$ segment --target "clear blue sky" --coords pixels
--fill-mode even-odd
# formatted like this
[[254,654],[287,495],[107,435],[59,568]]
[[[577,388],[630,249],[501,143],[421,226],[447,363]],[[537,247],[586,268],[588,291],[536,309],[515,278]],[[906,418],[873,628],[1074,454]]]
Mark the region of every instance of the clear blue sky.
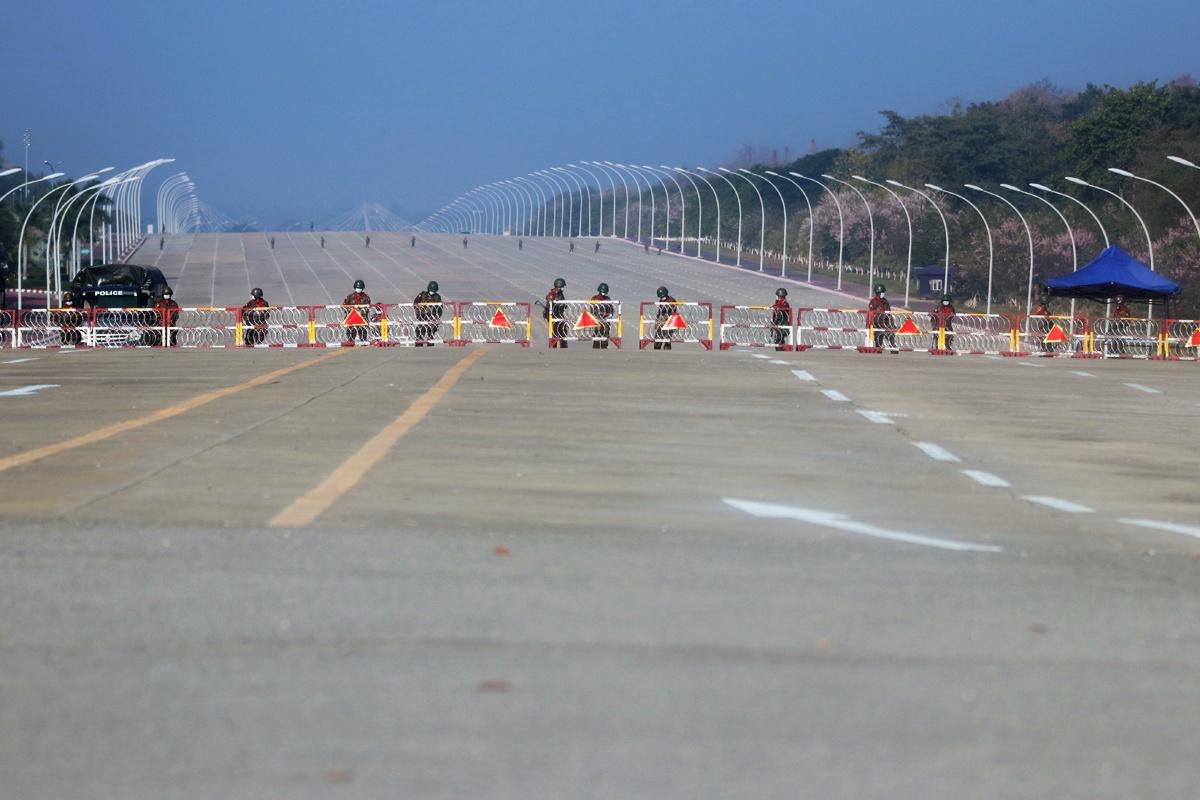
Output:
[[326,220],[364,201],[380,201],[411,217],[427,213],[473,185],[576,159],[713,164],[733,158],[743,143],[804,151],[811,139],[823,147],[851,145],[858,129],[878,129],[880,108],[908,115],[939,111],[949,99],[998,100],[1016,87],[1045,78],[1066,89],[1091,82],[1120,85],[1200,71],[1200,13],[1194,0],[990,2],[720,2],[716,0],[640,0],[463,2],[295,1],[93,2],[46,0],[7,3],[0,22],[0,133],[8,160],[21,162],[21,131],[34,134],[33,160],[62,159],[72,174],[111,164],[121,167],[170,154],[192,175],[203,198],[231,215],[277,224],[288,218]]

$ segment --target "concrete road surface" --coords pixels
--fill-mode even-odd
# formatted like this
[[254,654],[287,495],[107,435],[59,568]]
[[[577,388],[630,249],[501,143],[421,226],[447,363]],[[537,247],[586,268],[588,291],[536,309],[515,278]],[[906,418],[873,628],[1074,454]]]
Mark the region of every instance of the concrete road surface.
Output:
[[[1200,458],[1196,446],[1200,375],[1195,364],[737,351],[548,350],[540,339],[533,347],[215,351],[0,351],[0,797],[827,798],[1183,798],[1196,794],[1200,737]],[[360,276],[377,302],[408,298],[435,278],[448,299],[532,299],[560,273],[578,298],[604,279],[629,304],[665,282],[681,300],[765,302],[779,282],[605,241],[598,256],[583,239],[572,256],[563,242],[473,237],[464,253],[459,238],[374,234],[370,251],[352,234],[278,234],[274,253],[259,235],[171,237],[159,259],[183,304],[236,303],[256,284],[276,303],[338,302]],[[851,301],[792,285],[796,303],[839,306]]]

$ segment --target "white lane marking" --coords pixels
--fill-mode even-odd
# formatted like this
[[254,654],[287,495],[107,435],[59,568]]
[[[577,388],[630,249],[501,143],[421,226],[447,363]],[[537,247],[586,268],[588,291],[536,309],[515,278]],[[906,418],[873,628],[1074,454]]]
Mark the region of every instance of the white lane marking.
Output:
[[60,385],[52,384],[38,384],[34,385],[30,385],[6,391],[0,392],[0,397],[19,397],[31,395],[41,390],[51,388],[56,388]]
[[857,522],[840,513],[808,508],[729,498],[723,498],[724,503],[751,515],[762,518],[791,519],[816,525],[888,540],[956,551],[1002,552],[1003,548],[997,546],[976,544],[886,529],[867,523]]
[[1026,501],[1056,509],[1061,511],[1075,513],[1093,513],[1094,509],[1071,501],[1050,496],[1032,495],[1022,496]]
[[1162,394],[1162,391],[1137,383],[1125,383],[1124,385],[1128,387],[1144,393],[1153,394]]
[[836,402],[849,402],[850,398],[837,390],[827,389],[820,392],[829,399]]
[[788,361],[777,359],[773,359],[769,361],[770,364],[783,365],[788,365],[789,363]]
[[23,363],[39,359],[36,357],[31,357],[29,358],[22,358],[10,360],[3,362],[5,364],[16,364]]
[[857,412],[869,421],[875,424],[894,424],[892,419],[887,415],[877,411],[861,410],[856,410]]
[[1044,364],[1036,363],[1025,361],[1017,361],[1018,365],[1029,367],[1039,368],[1043,368],[1046,366]]
[[984,471],[964,469],[960,471],[983,486],[1003,488],[1011,486],[1008,481],[996,475]]
[[1120,519],[1120,522],[1129,525],[1183,534],[1189,536],[1200,538],[1200,527],[1190,526],[1169,522],[1163,522],[1145,519]]
[[952,462],[956,463],[962,461],[959,457],[937,444],[929,442],[913,442],[914,446],[921,450],[927,455],[935,460],[945,462]]
[[1003,357],[995,355],[985,355],[984,357],[988,359],[1004,361],[1005,359]]
[[769,359],[772,357],[771,356],[760,354],[752,354],[754,358],[761,359]]
[[799,380],[809,382],[816,380],[814,376],[805,370],[792,370],[793,373]]
[[1094,374],[1084,371],[1072,371],[1072,374],[1082,377],[1094,377]]

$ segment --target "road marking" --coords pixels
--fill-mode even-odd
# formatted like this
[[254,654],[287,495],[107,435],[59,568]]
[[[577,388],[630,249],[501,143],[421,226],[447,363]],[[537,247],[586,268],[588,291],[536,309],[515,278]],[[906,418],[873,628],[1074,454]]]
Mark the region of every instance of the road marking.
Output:
[[792,370],[793,373],[799,381],[811,382],[816,380],[814,376],[805,370]]
[[1071,501],[1049,496],[1032,495],[1022,496],[1026,501],[1045,506],[1066,512],[1077,513],[1093,513],[1094,509]]
[[348,349],[339,348],[332,352],[286,367],[262,374],[244,383],[207,392],[139,418],[108,425],[88,433],[53,444],[40,447],[0,459],[0,472],[19,466],[37,461],[56,454],[108,439],[119,434],[174,417],[230,395],[264,384],[301,369],[321,363],[331,358],[344,354]]
[[771,356],[760,354],[752,354],[753,357],[759,359],[769,359],[772,357]]
[[1189,536],[1200,538],[1200,527],[1190,526],[1169,522],[1163,522],[1145,519],[1121,519],[1120,522],[1129,525],[1183,534]]
[[820,392],[829,399],[836,402],[849,402],[850,398],[837,390],[827,389]]
[[1018,365],[1029,367],[1039,368],[1043,368],[1046,366],[1044,364],[1036,363],[1025,361],[1017,361]]
[[964,469],[961,472],[980,484],[989,487],[1005,488],[1011,485],[1008,481],[996,475],[984,471]]
[[984,355],[985,358],[994,360],[998,360],[1003,361],[1007,359],[997,355],[989,355]]
[[867,523],[857,522],[840,513],[808,508],[723,497],[723,502],[754,517],[780,519],[792,519],[811,524],[893,541],[956,551],[1002,552],[1002,547],[976,544],[886,529]]
[[1081,371],[1073,370],[1072,374],[1083,377],[1094,377],[1093,374],[1085,371]]
[[29,396],[41,390],[52,388],[58,388],[59,385],[53,384],[34,384],[6,391],[0,392],[0,397],[20,397]]
[[36,357],[31,357],[29,358],[22,358],[10,360],[3,362],[5,364],[16,364],[23,363],[39,359]]
[[769,361],[770,364],[783,365],[788,365],[789,363],[788,361],[777,359],[773,359]]
[[937,461],[958,463],[962,461],[959,457],[937,444],[929,442],[913,442],[914,446],[921,450],[927,455]]
[[1128,387],[1144,393],[1153,394],[1162,394],[1162,391],[1137,383],[1125,383],[1124,385]]
[[888,416],[880,412],[865,410],[857,410],[857,413],[861,415],[869,421],[875,424],[894,424],[893,420]]
[[456,363],[429,389],[419,397],[399,416],[366,442],[314,488],[294,501],[271,519],[268,524],[272,527],[302,527],[309,524],[347,492],[359,484],[368,472],[385,457],[392,447],[429,413],[473,364],[489,351],[487,347],[481,347],[472,351]]

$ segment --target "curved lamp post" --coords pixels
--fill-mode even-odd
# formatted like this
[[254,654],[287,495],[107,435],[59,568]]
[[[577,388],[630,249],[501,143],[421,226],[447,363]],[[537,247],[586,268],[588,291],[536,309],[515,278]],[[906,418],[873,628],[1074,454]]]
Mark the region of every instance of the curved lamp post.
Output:
[[875,228],[873,220],[873,212],[864,194],[855,186],[843,180],[838,179],[828,174],[822,174],[822,177],[845,186],[855,193],[864,204],[868,214],[870,233],[869,262],[868,299],[871,295],[871,289],[874,283],[874,248]]
[[731,171],[723,167],[719,167],[718,169],[728,174],[735,175],[748,183],[754,191],[760,202],[760,247],[759,251],[760,255],[759,272],[764,271],[765,248],[765,205],[761,193],[753,181],[741,174],[741,171]]
[[809,197],[804,189],[794,180],[789,177],[781,175],[767,169],[766,174],[786,181],[796,188],[804,198],[809,215],[809,221],[810,233],[808,239],[807,281],[811,283],[812,276],[813,253],[815,230],[815,222],[812,205]]
[[1029,263],[1029,272],[1027,288],[1027,304],[1026,315],[1030,314],[1032,310],[1032,290],[1034,270],[1034,253],[1031,229],[1027,221],[1016,206],[1006,198],[999,194],[983,189],[975,184],[964,184],[965,188],[980,192],[999,200],[1011,208],[1020,220],[1026,231],[1028,243]]
[[[911,215],[899,194],[886,185],[872,181],[860,175],[851,175],[853,179],[882,189],[897,201],[906,219],[908,238],[906,275],[905,296],[904,304],[907,308],[909,300],[909,289],[911,281],[913,238],[913,231]],[[989,249],[990,247],[990,235],[989,237]]]
[[[716,263],[719,263],[720,241],[720,221],[721,217],[719,195],[716,189],[708,179],[702,176],[681,167],[676,167],[675,170],[686,176],[690,179],[695,178],[705,183],[713,194],[714,200],[714,207],[716,211],[716,219],[715,238],[717,245],[717,254]],[[702,236],[702,228],[698,226],[697,258],[702,258],[701,244],[699,240]]]
[[905,185],[897,181],[890,179],[885,179],[887,184],[908,190],[923,197],[934,209],[943,224],[945,240],[944,275],[944,280],[943,284],[944,290],[949,289],[950,244],[950,238],[948,224],[944,214],[938,205],[930,196],[919,190]]
[[[661,170],[647,166],[643,167],[658,175],[663,175],[676,186],[679,197],[679,202],[681,214],[680,231],[680,245],[679,252],[682,253],[684,249],[684,239],[686,232],[686,204],[681,184],[676,179],[669,167],[662,167]],[[668,193],[668,209],[667,213],[668,227],[668,235],[667,248],[669,252],[669,191]],[[668,189],[664,182],[664,190]]]
[[1121,176],[1135,179],[1156,186],[1169,194],[1178,201],[1190,218],[1196,230],[1198,238],[1200,236],[1200,223],[1190,208],[1182,198],[1172,190],[1160,183],[1134,174],[1126,170],[1115,168],[1109,168],[1109,171]]
[[1069,182],[1098,190],[1115,198],[1130,210],[1138,221],[1142,228],[1147,242],[1149,258],[1149,265],[1151,270],[1154,271],[1154,256],[1152,240],[1147,226],[1142,217],[1132,205],[1118,194],[1107,189],[1087,182],[1077,177],[1068,176],[1064,178]]
[[[697,200],[697,250],[696,257],[701,258],[701,246],[703,215],[702,198],[697,184],[692,175],[685,170],[677,167],[670,167],[666,165],[660,165],[662,169],[677,172],[682,175],[692,186],[695,192]],[[680,252],[683,252],[682,239]]]
[[[738,213],[737,241],[736,258],[736,265],[741,267],[742,240],[743,222],[743,210],[739,195],[734,184],[722,175],[718,173],[703,167],[695,167],[698,171],[715,176],[725,181],[730,187],[737,201]],[[720,235],[718,231],[718,245],[716,257],[716,263],[720,263]]]
[[[789,175],[814,183],[826,191],[833,201],[837,210],[839,221],[839,240],[838,273],[836,288],[841,290],[844,258],[844,238],[845,230],[843,210],[836,193],[823,183],[813,178],[794,172],[789,172]],[[811,283],[811,259],[809,278]]]
[[786,203],[780,189],[771,181],[763,175],[758,174],[741,167],[740,171],[750,176],[757,177],[771,187],[777,194],[781,203],[782,215],[782,247],[781,270],[781,277],[786,277],[787,257],[788,252],[787,241],[787,212]]
[[1030,187],[1047,193],[1062,197],[1080,206],[1095,222],[1101,233],[1106,249],[1110,246],[1110,242],[1107,232],[1099,218],[1092,209],[1077,198],[1069,194],[1052,189],[1044,184],[1030,182]]
[[977,213],[984,225],[988,246],[988,280],[985,313],[991,314],[991,308],[993,289],[994,255],[994,246],[992,233],[986,217],[980,208],[965,196],[945,189],[937,185],[926,183],[926,187],[959,199],[968,205]]

